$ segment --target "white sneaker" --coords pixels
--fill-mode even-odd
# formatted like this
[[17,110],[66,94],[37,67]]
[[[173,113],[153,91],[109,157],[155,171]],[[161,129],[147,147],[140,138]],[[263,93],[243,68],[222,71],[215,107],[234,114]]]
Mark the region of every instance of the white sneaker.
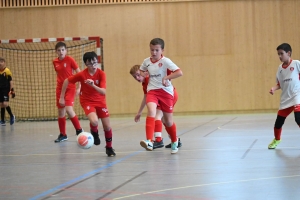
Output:
[[177,141],[173,143],[171,143],[171,154],[174,154],[178,152],[178,139],[177,137]]
[[151,141],[147,140],[142,140],[141,142],[140,140],[140,145],[148,151],[152,151],[153,149],[153,145]]

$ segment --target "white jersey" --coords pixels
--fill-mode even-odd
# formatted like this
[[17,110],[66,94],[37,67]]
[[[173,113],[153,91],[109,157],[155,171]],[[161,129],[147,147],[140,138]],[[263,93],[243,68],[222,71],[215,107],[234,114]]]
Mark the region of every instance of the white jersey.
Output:
[[276,77],[277,77],[277,81],[280,85],[282,91],[281,96],[280,106],[280,110],[293,106],[300,104],[300,79],[299,81],[300,75],[300,61],[296,60],[292,60],[289,66],[285,68],[282,67],[282,64],[279,66]]
[[173,72],[179,69],[179,67],[175,64],[168,58],[163,56],[161,59],[153,63],[150,58],[150,57],[145,59],[140,67],[141,71],[148,71],[149,75],[149,82],[147,88],[147,92],[151,90],[160,89],[162,89],[173,96],[174,96],[174,88],[170,81],[168,79],[168,85],[167,87],[163,86],[162,81],[163,77],[167,76],[169,74],[168,71]]

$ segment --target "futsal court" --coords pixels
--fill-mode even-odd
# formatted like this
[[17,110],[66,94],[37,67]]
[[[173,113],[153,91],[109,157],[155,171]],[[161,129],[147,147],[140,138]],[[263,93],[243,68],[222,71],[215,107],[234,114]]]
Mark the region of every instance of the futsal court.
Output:
[[[110,118],[113,131],[113,146],[117,153],[117,157],[106,157],[104,135],[100,134],[101,144],[88,150],[77,148],[75,132],[70,121],[66,121],[69,140],[58,144],[53,142],[58,134],[57,121],[39,122],[16,122],[13,126],[7,125],[1,127],[0,153],[0,199],[90,199],[119,199],[150,200],[154,199],[231,200],[288,200],[299,199],[300,167],[300,131],[294,120],[292,115],[288,117],[283,128],[282,141],[275,150],[268,150],[267,146],[273,138],[273,126],[277,113],[269,114],[247,114],[175,116],[178,133],[183,145],[176,154],[171,154],[169,149],[163,148],[147,151],[140,146],[140,140],[145,139],[144,126],[144,117],[138,124],[133,121],[134,116],[126,118]],[[165,145],[169,144],[170,140],[164,129],[163,134]],[[81,120],[82,126],[86,131],[89,127],[89,121]]]

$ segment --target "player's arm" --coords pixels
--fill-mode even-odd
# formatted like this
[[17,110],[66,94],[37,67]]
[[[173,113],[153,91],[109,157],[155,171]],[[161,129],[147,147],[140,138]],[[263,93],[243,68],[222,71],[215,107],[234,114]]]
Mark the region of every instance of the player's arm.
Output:
[[140,119],[142,112],[146,105],[146,95],[145,93],[142,101],[138,112],[136,116],[135,117],[135,122],[138,122]]
[[69,81],[70,80],[66,79],[65,80],[63,83],[61,92],[60,96],[59,103],[61,106],[65,106],[65,95],[67,87],[68,87]]
[[[76,93],[76,95],[79,95],[81,89],[81,85],[79,81],[77,84]],[[79,73],[81,71],[79,67],[74,71],[77,73]]]
[[170,74],[164,77],[163,76],[162,83],[164,86],[168,86],[168,82],[169,80],[177,78],[183,75],[182,71],[179,69],[177,69],[177,70]]
[[104,88],[99,87],[95,85],[93,80],[91,79],[87,79],[86,78],[85,83],[92,87],[99,93],[103,95],[107,94],[106,93],[106,89]]
[[14,85],[12,79],[12,75],[13,74],[9,73],[8,78],[8,80],[10,84],[10,89],[9,96],[10,94],[13,99],[15,97],[15,93],[13,85]]
[[273,95],[276,90],[281,89],[279,82],[277,84],[270,89],[269,93]]

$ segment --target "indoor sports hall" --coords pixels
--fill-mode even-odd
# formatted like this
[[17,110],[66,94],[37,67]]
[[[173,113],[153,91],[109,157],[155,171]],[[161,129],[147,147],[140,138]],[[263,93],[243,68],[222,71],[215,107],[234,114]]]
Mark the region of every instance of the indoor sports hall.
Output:
[[[276,48],[283,43],[291,44],[291,59],[300,60],[300,16],[299,11],[300,1],[296,0],[34,0],[9,0],[0,2],[0,57],[5,59],[5,65],[12,73],[15,97],[9,99],[9,105],[17,120],[11,126],[9,115],[5,112],[5,126],[0,126],[0,199],[27,200],[97,199],[160,200],[174,199],[193,200],[300,200],[299,184],[300,180],[300,132],[293,111],[286,119],[282,128],[281,143],[274,149],[267,149],[274,136],[274,128],[281,99],[280,89],[273,96],[268,92],[276,83],[276,73],[281,62]],[[107,157],[105,150],[105,140],[100,119],[99,124],[100,145],[85,149],[78,148],[76,132],[69,118],[66,123],[67,141],[54,143],[59,133],[56,102],[56,74],[52,61],[56,57],[55,46],[58,41],[67,44],[67,54],[73,57],[82,71],[86,67],[82,59],[84,53],[94,51],[97,55],[97,65],[106,75],[106,98],[113,135],[112,144],[117,156]],[[142,85],[132,78],[129,71],[132,66],[141,64],[145,58],[150,57],[149,42],[154,38],[162,38],[165,42],[163,55],[171,59],[183,72],[183,76],[171,81],[178,93],[178,99],[173,112],[177,133],[182,145],[176,154],[171,154],[171,149],[163,147],[146,152],[139,142],[146,139],[145,127],[147,114],[146,107],[139,122],[134,121],[144,95]],[[74,104],[74,109],[85,132],[90,132],[90,124],[76,96]],[[164,127],[161,135],[165,146],[172,143]]]

